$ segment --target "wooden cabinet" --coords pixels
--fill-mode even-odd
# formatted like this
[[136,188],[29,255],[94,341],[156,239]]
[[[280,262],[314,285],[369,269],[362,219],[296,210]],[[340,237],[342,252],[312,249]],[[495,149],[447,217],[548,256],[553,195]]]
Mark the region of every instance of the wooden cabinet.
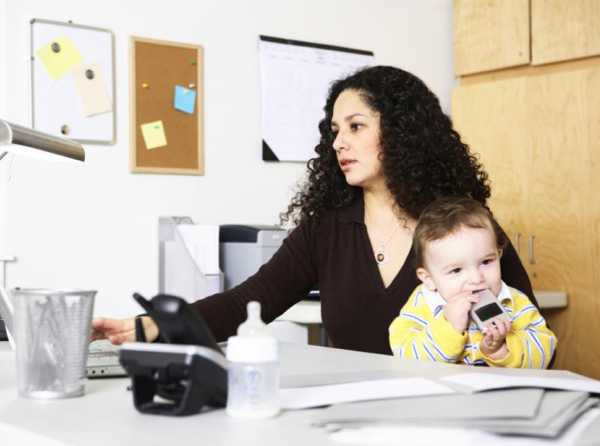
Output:
[[531,30],[532,64],[537,65],[586,57],[600,55],[600,2],[596,0],[531,0]]
[[541,290],[562,290],[568,293],[569,305],[568,309],[544,313],[560,340],[555,367],[567,369],[600,379],[600,201],[596,197],[600,184],[597,173],[600,158],[600,60],[571,67],[546,67],[494,79],[476,79],[458,86],[453,93],[453,116],[455,127],[474,152],[479,153],[492,182],[491,208],[501,224],[509,234],[521,234],[520,256],[529,273],[534,288]]
[[532,64],[537,65],[566,61],[600,55],[600,1],[596,0],[454,0],[454,62],[456,75],[461,76]]
[[457,76],[521,65],[528,64],[530,60],[529,0],[454,0],[454,58],[455,72]]

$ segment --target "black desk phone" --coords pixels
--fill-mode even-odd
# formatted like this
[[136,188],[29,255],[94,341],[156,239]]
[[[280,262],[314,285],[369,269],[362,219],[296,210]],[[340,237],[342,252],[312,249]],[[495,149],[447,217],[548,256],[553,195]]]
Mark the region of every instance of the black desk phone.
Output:
[[[132,388],[135,407],[142,413],[173,415],[187,415],[197,413],[207,407],[224,407],[227,399],[227,362],[211,331],[199,313],[192,309],[186,301],[176,296],[160,294],[148,300],[136,292],[133,297],[156,323],[159,329],[159,341],[155,343],[140,342],[124,344],[120,351],[120,362],[132,379]],[[136,323],[136,340],[144,340],[143,329],[140,323]]]

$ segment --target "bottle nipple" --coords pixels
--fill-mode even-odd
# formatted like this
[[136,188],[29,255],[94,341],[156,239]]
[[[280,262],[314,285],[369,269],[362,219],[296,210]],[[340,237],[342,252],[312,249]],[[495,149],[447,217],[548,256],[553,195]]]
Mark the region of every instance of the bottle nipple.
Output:
[[268,329],[266,324],[261,320],[261,306],[259,302],[252,301],[247,304],[247,320],[238,326],[237,333],[238,336],[268,336]]

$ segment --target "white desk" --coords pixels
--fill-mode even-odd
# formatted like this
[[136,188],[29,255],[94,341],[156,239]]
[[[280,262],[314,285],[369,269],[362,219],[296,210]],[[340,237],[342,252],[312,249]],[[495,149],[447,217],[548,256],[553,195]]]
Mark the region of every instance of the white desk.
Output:
[[[13,354],[6,345],[0,345],[0,444],[30,444],[4,441],[2,429],[8,426],[41,436],[46,439],[70,445],[128,446],[135,445],[173,445],[234,446],[259,445],[312,446],[337,444],[322,430],[309,425],[320,409],[286,412],[275,418],[255,421],[242,421],[228,417],[223,410],[185,417],[173,417],[144,415],[137,412],[133,405],[131,393],[126,389],[130,379],[89,380],[86,385],[86,395],[80,398],[46,401],[22,399],[17,397]],[[290,382],[301,376],[312,376],[317,373],[337,373],[341,379],[366,371],[390,375],[435,377],[446,373],[451,368],[464,370],[465,366],[402,361],[389,356],[362,353],[319,347],[285,344],[282,349],[282,383]],[[525,445],[530,444],[564,444],[533,441],[521,438],[494,438],[493,444]],[[410,438],[402,438],[401,444],[415,444]]]

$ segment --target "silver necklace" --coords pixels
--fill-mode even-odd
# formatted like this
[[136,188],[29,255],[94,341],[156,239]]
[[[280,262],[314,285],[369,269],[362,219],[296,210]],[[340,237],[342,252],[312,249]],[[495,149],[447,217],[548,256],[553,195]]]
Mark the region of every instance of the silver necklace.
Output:
[[386,241],[380,242],[379,249],[375,249],[375,258],[378,265],[386,264],[389,260],[389,258],[386,251],[386,247],[392,239],[398,229],[399,225],[396,225],[394,229]]

